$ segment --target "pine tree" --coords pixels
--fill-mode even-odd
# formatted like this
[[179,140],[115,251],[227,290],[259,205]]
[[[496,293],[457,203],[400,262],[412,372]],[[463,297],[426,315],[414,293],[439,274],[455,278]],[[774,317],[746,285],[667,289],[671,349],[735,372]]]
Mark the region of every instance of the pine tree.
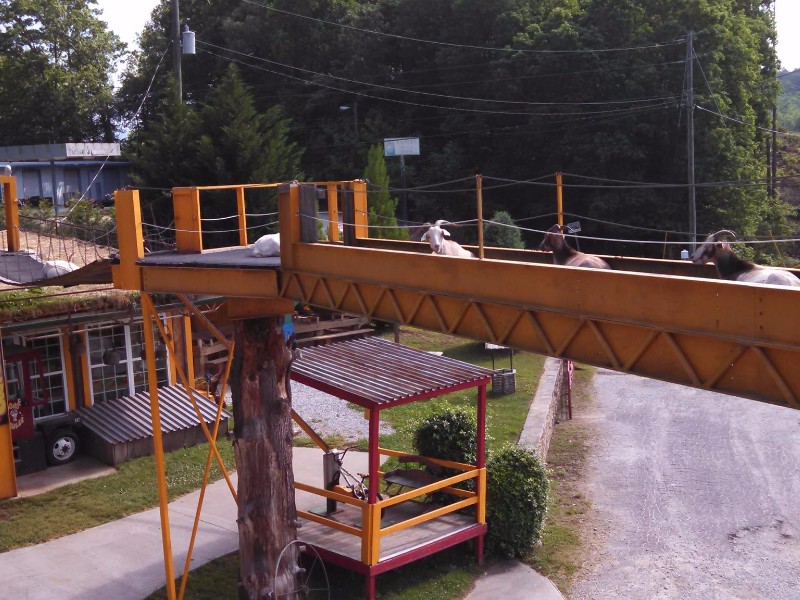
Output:
[[494,223],[490,223],[485,226],[484,243],[487,246],[523,249],[525,245],[522,239],[520,230],[514,226],[513,220],[508,212],[504,211],[499,211],[494,213],[491,219]]
[[382,146],[378,144],[372,146],[369,151],[367,165],[363,176],[369,183],[368,212],[368,222],[370,226],[370,237],[393,239],[407,239],[408,235],[406,230],[397,227],[397,219],[395,213],[399,199],[391,197],[389,190],[389,181]]

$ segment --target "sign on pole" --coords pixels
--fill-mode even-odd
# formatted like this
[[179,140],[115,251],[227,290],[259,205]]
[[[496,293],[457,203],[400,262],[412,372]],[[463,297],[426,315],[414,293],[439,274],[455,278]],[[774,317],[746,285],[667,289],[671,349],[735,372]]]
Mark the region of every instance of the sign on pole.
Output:
[[419,142],[419,138],[384,138],[384,156],[389,157],[411,155],[420,155]]

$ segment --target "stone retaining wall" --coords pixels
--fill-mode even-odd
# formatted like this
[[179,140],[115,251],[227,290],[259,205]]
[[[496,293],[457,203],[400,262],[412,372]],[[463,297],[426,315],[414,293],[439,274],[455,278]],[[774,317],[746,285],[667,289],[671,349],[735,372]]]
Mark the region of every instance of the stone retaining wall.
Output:
[[565,380],[566,361],[549,357],[545,360],[544,368],[541,376],[522,431],[518,442],[520,446],[531,448],[544,463],[547,455]]

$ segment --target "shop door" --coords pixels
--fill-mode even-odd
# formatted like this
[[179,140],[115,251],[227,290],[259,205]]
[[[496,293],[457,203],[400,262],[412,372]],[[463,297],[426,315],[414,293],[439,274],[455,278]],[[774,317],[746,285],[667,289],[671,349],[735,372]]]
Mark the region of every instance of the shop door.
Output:
[[38,352],[27,352],[9,355],[6,359],[6,379],[8,394],[8,416],[12,434],[12,441],[17,442],[33,438],[35,434],[34,420],[33,416],[35,407],[47,402],[47,396],[40,357]]

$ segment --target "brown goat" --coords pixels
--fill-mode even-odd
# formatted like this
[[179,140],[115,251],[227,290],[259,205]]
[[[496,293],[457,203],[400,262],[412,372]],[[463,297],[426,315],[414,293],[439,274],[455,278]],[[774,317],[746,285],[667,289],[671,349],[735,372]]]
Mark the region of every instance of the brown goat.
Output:
[[583,253],[572,248],[567,242],[564,235],[567,228],[557,224],[551,227],[545,234],[544,238],[540,245],[539,249],[543,251],[551,251],[553,254],[554,263],[558,265],[599,269],[611,269],[610,265],[604,260],[594,255]]

